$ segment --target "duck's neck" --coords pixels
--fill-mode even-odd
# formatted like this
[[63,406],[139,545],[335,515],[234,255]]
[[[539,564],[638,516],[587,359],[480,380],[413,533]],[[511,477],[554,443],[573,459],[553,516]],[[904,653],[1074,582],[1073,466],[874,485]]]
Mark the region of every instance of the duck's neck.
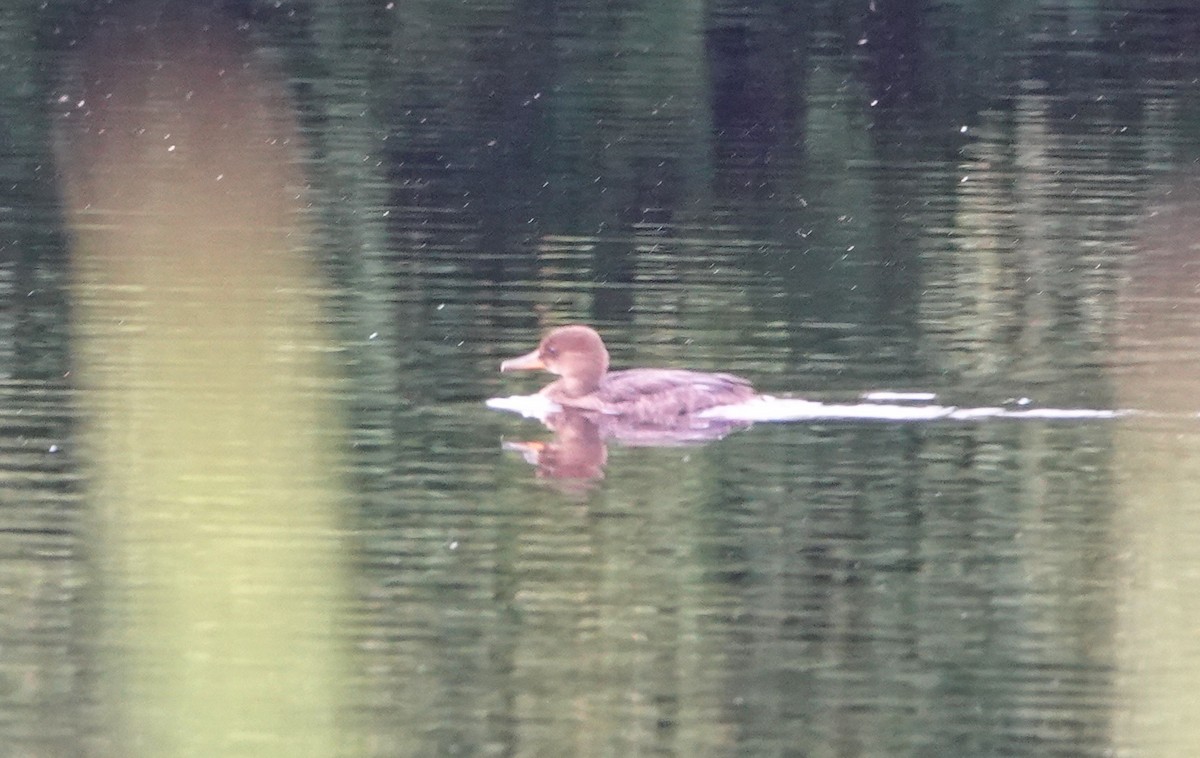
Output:
[[575,374],[571,376],[563,376],[555,383],[558,387],[559,392],[566,397],[577,398],[593,393],[599,388],[603,372],[588,372],[581,374]]

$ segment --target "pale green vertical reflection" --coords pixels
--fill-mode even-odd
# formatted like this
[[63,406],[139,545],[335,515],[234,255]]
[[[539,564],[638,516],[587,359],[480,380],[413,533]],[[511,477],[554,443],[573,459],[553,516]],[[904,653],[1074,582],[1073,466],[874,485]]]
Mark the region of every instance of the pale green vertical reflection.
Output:
[[1138,231],[1138,248],[1130,260],[1120,304],[1115,382],[1121,407],[1139,410],[1140,414],[1123,420],[1114,433],[1114,466],[1121,502],[1114,519],[1113,535],[1120,574],[1116,603],[1115,680],[1118,700],[1113,729],[1117,755],[1183,756],[1200,754],[1200,725],[1196,684],[1200,679],[1200,438],[1196,424],[1200,393],[1200,296],[1196,288],[1196,241],[1200,236],[1200,195],[1196,192],[1194,175],[1162,188],[1162,201],[1151,204]]
[[307,255],[296,126],[282,84],[257,63],[231,21],[183,2],[134,4],[100,23],[73,63],[60,120],[61,169],[71,230],[76,379],[82,396],[92,501],[98,514],[99,636],[94,649],[106,732],[101,738],[116,754],[131,756],[331,755],[338,751],[337,719],[347,659],[334,631],[347,590],[335,516],[341,494],[334,475],[340,426],[328,364],[330,343],[321,319],[318,275]]

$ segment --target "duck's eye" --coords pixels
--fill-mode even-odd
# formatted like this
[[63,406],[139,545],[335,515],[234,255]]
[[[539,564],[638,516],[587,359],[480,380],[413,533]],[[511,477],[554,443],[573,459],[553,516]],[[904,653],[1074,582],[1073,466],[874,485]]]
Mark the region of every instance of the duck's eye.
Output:
[[545,350],[547,354],[552,357],[557,356],[558,352],[557,348],[553,346],[547,346]]

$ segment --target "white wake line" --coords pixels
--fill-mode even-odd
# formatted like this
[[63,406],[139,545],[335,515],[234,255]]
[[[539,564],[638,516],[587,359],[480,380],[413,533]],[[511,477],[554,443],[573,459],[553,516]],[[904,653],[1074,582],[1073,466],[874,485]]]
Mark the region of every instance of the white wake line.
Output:
[[[792,398],[760,397],[745,403],[716,407],[700,413],[700,417],[739,422],[780,422],[822,420],[857,420],[902,421],[1005,419],[1078,420],[1112,419],[1130,415],[1130,411],[1085,409],[980,407],[944,406],[930,403],[910,404],[889,403],[876,401],[850,404],[831,404]],[[540,394],[488,399],[486,404],[489,408],[517,413],[528,418],[542,419],[560,408]],[[896,393],[896,399],[913,398],[923,400],[931,396],[923,394],[903,395]],[[878,394],[866,397],[882,399]]]
[[963,407],[932,404],[902,404],[871,402],[848,404],[832,404],[796,399],[766,397],[739,404],[713,408],[699,414],[704,417],[735,421],[762,422],[779,422],[813,420],[868,420],[891,421],[972,420],[996,418],[1056,420],[1080,420],[1113,419],[1127,414],[1123,411],[1087,409],[981,407]]
[[561,408],[541,395],[535,394],[533,395],[519,395],[500,398],[491,398],[485,401],[486,406],[492,409],[513,412],[527,418],[535,418],[541,420],[545,418],[550,414]]

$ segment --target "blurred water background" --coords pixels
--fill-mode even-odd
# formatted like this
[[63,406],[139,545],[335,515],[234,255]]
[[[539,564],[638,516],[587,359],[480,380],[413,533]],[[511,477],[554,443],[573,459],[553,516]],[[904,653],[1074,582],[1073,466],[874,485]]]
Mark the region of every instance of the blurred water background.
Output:
[[[0,755],[1179,756],[1200,752],[1200,293],[1200,5],[1164,0],[726,2],[722,0],[58,1],[0,6]],[[770,394],[846,403],[874,390],[931,392],[942,404],[1133,411],[1117,419],[819,420],[754,425],[700,445],[606,446],[584,475],[563,479],[528,460],[555,435],[534,421],[484,407],[486,398],[533,391],[547,378],[500,376],[499,361],[529,350],[548,328],[576,321],[599,328],[617,366],[658,365],[738,372]]]

